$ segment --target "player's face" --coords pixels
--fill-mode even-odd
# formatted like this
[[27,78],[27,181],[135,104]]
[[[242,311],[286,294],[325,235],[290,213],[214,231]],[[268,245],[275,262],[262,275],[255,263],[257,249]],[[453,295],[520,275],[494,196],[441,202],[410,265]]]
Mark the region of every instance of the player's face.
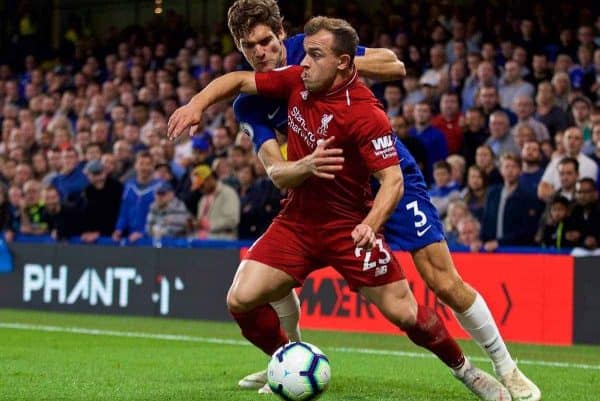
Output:
[[259,72],[270,71],[284,64],[284,47],[282,42],[283,34],[277,35],[269,26],[262,24],[258,24],[246,35],[240,39],[239,48],[246,59],[253,69]]
[[304,40],[304,47],[306,54],[300,65],[304,68],[302,75],[302,79],[306,88],[312,92],[318,92],[329,89],[333,84],[337,74],[338,68],[342,63],[339,57],[334,54],[332,49],[334,42],[334,38],[331,32],[322,30],[313,35],[306,36]]

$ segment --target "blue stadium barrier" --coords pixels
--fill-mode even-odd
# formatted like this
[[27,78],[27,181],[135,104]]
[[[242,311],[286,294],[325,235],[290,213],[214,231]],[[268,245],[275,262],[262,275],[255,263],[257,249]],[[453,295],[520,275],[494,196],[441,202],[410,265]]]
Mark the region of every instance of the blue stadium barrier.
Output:
[[[126,239],[119,241],[115,241],[110,237],[99,237],[93,244],[108,246],[124,246],[166,248],[200,248],[204,249],[208,248],[227,249],[244,248],[252,245],[253,240],[209,240],[165,237],[158,240],[145,236],[132,243]],[[529,246],[504,246],[498,248],[495,253],[539,254],[553,254],[566,255],[570,254],[571,249],[558,249]],[[19,234],[15,238],[15,242],[32,243],[55,243],[58,242],[48,235],[41,236],[26,235]],[[470,252],[469,248],[458,246],[450,246],[451,252]],[[73,237],[68,240],[63,242],[74,244],[86,244],[78,237]],[[401,251],[401,249],[393,249],[397,251]]]

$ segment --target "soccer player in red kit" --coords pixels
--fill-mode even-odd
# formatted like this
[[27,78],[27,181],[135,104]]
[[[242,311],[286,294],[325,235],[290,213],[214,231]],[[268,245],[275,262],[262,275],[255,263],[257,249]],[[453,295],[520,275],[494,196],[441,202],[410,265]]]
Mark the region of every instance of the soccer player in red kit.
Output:
[[[374,303],[386,318],[405,331],[412,341],[437,355],[469,389],[485,400],[510,400],[510,394],[495,378],[473,366],[450,336],[436,312],[424,305],[417,305],[400,266],[379,231],[401,197],[403,189],[402,176],[388,119],[372,93],[358,79],[352,62],[358,38],[353,28],[343,20],[317,17],[310,20],[305,27],[304,46],[307,54],[300,66],[293,66],[266,73],[235,72],[216,79],[186,105],[175,112],[169,122],[169,138],[175,138],[186,128],[199,123],[202,109],[239,92],[271,96],[288,100],[288,161],[277,165],[278,173],[292,177],[288,183],[290,189],[284,208],[263,236],[254,243],[238,269],[227,297],[228,308],[247,339],[269,355],[288,340],[270,303],[287,295],[293,287],[300,286],[313,270],[331,265],[345,278],[350,287]],[[315,157],[331,144],[344,151],[342,165],[338,157]],[[372,174],[382,186],[374,200],[368,183]]]

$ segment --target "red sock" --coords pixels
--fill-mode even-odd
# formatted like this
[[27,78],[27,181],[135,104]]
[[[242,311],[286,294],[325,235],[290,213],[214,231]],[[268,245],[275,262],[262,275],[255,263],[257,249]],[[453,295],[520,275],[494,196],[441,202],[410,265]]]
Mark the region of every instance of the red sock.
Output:
[[242,335],[268,355],[270,356],[281,346],[285,344],[289,341],[287,335],[281,328],[279,318],[277,314],[270,304],[266,304],[247,312],[237,313],[230,312],[241,329]]
[[438,314],[429,307],[422,305],[418,305],[417,321],[415,325],[406,331],[409,338],[416,344],[429,350],[439,357],[445,364],[451,368],[459,368],[464,362],[465,358],[463,352],[455,341],[450,335]]

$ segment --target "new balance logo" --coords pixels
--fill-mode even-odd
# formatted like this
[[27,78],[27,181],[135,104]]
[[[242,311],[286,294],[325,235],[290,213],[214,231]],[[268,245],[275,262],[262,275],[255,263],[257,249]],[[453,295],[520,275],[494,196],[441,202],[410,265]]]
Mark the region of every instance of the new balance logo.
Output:
[[380,137],[372,140],[372,143],[376,151],[379,151],[393,146],[393,141],[390,134],[382,137]]

